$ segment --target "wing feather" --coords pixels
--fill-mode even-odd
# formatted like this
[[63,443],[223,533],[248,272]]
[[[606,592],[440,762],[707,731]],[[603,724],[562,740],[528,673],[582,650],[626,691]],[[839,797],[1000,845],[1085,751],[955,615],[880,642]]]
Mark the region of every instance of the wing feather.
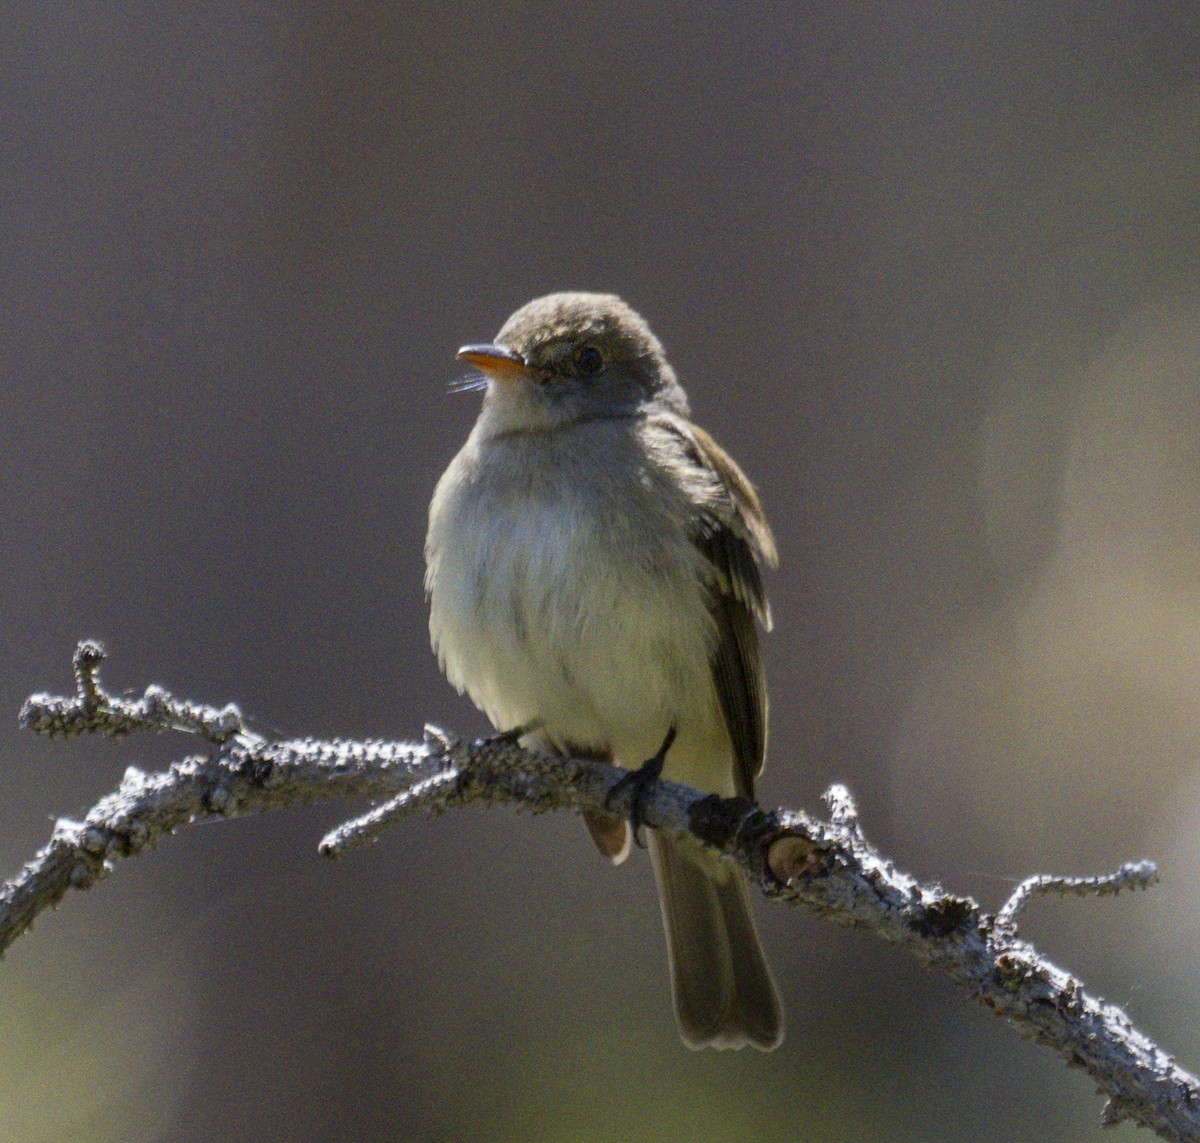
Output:
[[711,570],[712,612],[719,634],[710,666],[735,757],[738,792],[753,799],[754,780],[762,771],[766,752],[768,701],[759,648],[756,621],[769,631],[772,619],[761,575],[762,566],[774,567],[778,561],[775,542],[755,490],[732,458],[703,430],[672,414],[654,419],[682,445],[686,457],[694,464],[696,514],[693,523],[693,539]]

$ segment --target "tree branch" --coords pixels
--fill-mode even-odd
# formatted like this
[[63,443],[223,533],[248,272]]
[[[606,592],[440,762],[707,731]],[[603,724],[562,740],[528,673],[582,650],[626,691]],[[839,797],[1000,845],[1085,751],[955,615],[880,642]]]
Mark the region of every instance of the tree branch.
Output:
[[[121,699],[103,691],[97,673],[105,652],[97,643],[85,641],[75,652],[76,696],[33,695],[20,712],[22,726],[53,737],[174,730],[196,735],[208,748],[154,775],[129,768],[117,791],[101,799],[81,821],[58,820],[49,843],[0,892],[0,952],[28,929],[37,915],[75,889],[89,888],[117,864],[191,822],[338,798],[383,799],[381,806],[333,831],[321,843],[321,852],[336,857],[414,811],[438,813],[473,803],[501,804],[538,812],[553,809],[629,812],[629,789],[614,791],[626,771],[592,760],[551,758],[523,750],[508,737],[466,743],[427,727],[423,743],[270,740],[248,729],[236,707],[215,708],[176,699],[159,687],[149,687],[141,699]],[[669,782],[659,782],[641,802],[646,825],[692,835],[740,864],[767,898],[804,906],[841,924],[870,930],[956,981],[977,1001],[1088,1073],[1108,1097],[1103,1122],[1134,1120],[1169,1140],[1200,1140],[1200,1083],[1134,1027],[1122,1010],[1088,994],[1078,980],[1043,957],[1017,933],[1016,916],[1034,893],[1057,892],[1101,894],[1152,884],[1158,873],[1150,862],[1127,865],[1112,874],[1089,878],[1031,877],[1021,884],[994,918],[973,901],[903,874],[873,848],[862,832],[856,807],[845,787],[830,788],[828,822],[791,810],[764,811],[743,799],[724,799]]]

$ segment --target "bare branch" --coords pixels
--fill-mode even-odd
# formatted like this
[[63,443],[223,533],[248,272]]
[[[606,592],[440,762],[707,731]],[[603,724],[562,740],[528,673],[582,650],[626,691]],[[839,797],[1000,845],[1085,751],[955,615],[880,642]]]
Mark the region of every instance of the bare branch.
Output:
[[839,827],[858,837],[862,836],[857,807],[850,792],[843,784],[833,784],[822,797],[830,811],[830,821],[832,825]]
[[1016,917],[1033,896],[1050,894],[1084,896],[1096,896],[1115,895],[1123,889],[1148,888],[1158,880],[1158,870],[1152,861],[1127,862],[1112,873],[1078,877],[1047,875],[1034,875],[1021,882],[997,915],[996,922],[1000,925],[1013,925]]
[[110,737],[119,737],[141,730],[194,732],[212,743],[222,743],[245,730],[240,712],[233,703],[219,709],[176,699],[159,686],[148,686],[141,700],[118,699],[103,692],[99,683],[99,668],[106,655],[103,646],[96,640],[85,640],[78,645],[73,660],[78,695],[66,698],[37,694],[25,702],[19,717],[22,727],[53,737],[73,737],[88,733],[101,733]]
[[[0,952],[29,927],[37,915],[73,889],[88,888],[126,858],[190,822],[338,798],[382,799],[384,804],[330,833],[320,845],[330,857],[377,837],[384,828],[416,810],[434,813],[473,803],[497,803],[538,812],[553,809],[628,812],[629,788],[613,791],[627,772],[597,761],[544,757],[503,738],[465,743],[427,727],[424,742],[273,741],[248,731],[235,707],[215,708],[178,700],[154,686],[140,699],[119,699],[102,690],[97,672],[104,653],[97,643],[83,643],[74,657],[78,692],[71,698],[34,695],[20,712],[23,726],[51,736],[173,730],[188,732],[207,743],[208,752],[180,760],[159,774],[128,770],[118,790],[98,802],[81,822],[59,820],[49,843],[0,892]],[[1015,918],[1032,894],[1051,892],[1102,894],[1151,884],[1158,873],[1150,862],[1127,865],[1113,874],[1089,878],[1031,877],[1020,886],[995,918],[973,901],[900,872],[865,840],[852,797],[838,785],[825,796],[832,813],[828,822],[790,811],[765,812],[744,799],[724,799],[663,781],[647,791],[640,805],[646,825],[691,835],[741,864],[767,898],[802,905],[841,924],[870,930],[956,981],[977,1001],[1089,1074],[1108,1097],[1104,1123],[1132,1119],[1171,1141],[1200,1140],[1200,1083],[1134,1027],[1121,1009],[1088,994],[1074,977],[1048,961],[1016,933]]]
[[362,816],[345,823],[329,833],[319,844],[319,852],[328,857],[340,857],[348,850],[375,841],[387,827],[418,808],[425,806],[441,792],[443,787],[456,785],[460,779],[460,772],[452,766],[421,781]]

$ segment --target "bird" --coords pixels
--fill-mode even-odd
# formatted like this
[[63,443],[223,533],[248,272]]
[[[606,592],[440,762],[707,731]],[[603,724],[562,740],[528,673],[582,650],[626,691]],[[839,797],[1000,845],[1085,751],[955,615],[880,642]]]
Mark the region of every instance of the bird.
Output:
[[[714,794],[752,799],[766,752],[768,702],[757,636],[772,624],[761,571],[778,563],[775,541],[755,489],[732,458],[690,418],[688,398],[646,320],[616,294],[563,291],[535,299],[514,312],[490,343],[464,345],[456,355],[474,371],[463,387],[483,389],[482,408],[466,442],[438,482],[430,506],[425,552],[431,642],[446,678],[480,708],[498,731],[551,755],[602,759],[633,770],[648,759],[660,763],[662,777]],[[646,837],[661,904],[675,1012],[683,1041],[689,1048],[776,1048],[783,1037],[783,1007],[752,920],[747,882],[738,868],[693,840],[647,828]],[[630,851],[631,822],[605,813],[588,813],[584,820],[601,854],[618,864]]]

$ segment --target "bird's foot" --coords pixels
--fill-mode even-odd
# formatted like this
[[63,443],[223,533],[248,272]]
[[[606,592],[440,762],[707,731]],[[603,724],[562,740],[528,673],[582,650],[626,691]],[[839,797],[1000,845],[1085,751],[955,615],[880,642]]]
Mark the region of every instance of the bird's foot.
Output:
[[524,736],[540,728],[543,724],[542,719],[534,719],[526,723],[498,733],[478,739],[476,744],[481,747],[500,746],[516,746]]
[[606,798],[606,807],[611,809],[613,800],[632,788],[633,793],[630,800],[629,819],[632,826],[634,839],[639,848],[646,848],[640,832],[644,824],[644,805],[651,789],[661,778],[666,756],[677,735],[677,727],[672,724],[657,752],[637,769],[624,776],[610,790]]

